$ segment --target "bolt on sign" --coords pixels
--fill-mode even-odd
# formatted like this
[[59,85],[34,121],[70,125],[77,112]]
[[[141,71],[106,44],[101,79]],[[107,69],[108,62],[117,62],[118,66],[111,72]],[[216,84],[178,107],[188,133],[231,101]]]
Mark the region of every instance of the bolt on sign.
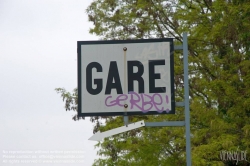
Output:
[[174,47],[172,38],[164,38],[162,39],[125,40],[97,41],[77,41],[78,63],[78,116],[109,116],[124,115],[161,114],[175,114],[174,77],[174,61],[173,57]]

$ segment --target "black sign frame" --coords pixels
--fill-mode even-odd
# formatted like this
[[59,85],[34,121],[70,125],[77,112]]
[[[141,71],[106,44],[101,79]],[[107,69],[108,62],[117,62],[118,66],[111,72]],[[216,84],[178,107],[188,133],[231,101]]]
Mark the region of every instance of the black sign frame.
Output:
[[120,116],[124,115],[124,112],[94,112],[92,113],[88,112],[86,113],[82,112],[83,107],[84,107],[81,102],[82,100],[82,80],[81,76],[82,74],[82,67],[81,62],[82,58],[81,51],[82,53],[81,46],[82,45],[86,45],[105,44],[109,44],[136,43],[148,43],[165,42],[169,42],[170,44],[170,79],[171,87],[171,110],[167,112],[168,111],[164,111],[161,113],[157,111],[149,111],[145,113],[141,111],[131,112],[126,112],[126,115],[146,115],[167,114],[175,114],[175,99],[174,78],[174,47],[173,38],[161,38],[159,39],[148,39],[128,40],[110,40],[90,41],[77,41],[77,64],[78,84],[78,106],[77,110],[78,114],[77,116],[79,117],[100,116]]

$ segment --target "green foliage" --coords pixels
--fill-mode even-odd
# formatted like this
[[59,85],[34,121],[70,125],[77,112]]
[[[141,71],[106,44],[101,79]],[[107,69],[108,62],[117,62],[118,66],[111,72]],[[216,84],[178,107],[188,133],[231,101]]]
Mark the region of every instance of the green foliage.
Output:
[[[74,89],[72,93],[68,92],[63,88],[56,88],[55,91],[60,94],[61,94],[61,96],[64,102],[65,102],[65,106],[64,106],[67,112],[68,111],[77,111],[78,95],[78,93],[77,88]],[[82,117],[78,117],[77,114],[71,119],[76,120],[82,119],[80,118]]]
[[[120,40],[127,39],[156,38],[175,37],[175,44],[180,44],[182,40],[181,34],[188,31],[189,63],[190,102],[191,116],[192,148],[192,164],[197,166],[218,165],[234,165],[235,161],[221,161],[220,156],[220,151],[234,150],[238,148],[248,152],[248,161],[239,161],[238,165],[249,165],[250,143],[250,33],[250,2],[245,0],[201,0],[195,0],[191,1],[181,0],[94,0],[86,10],[90,21],[94,24],[94,28],[90,29],[90,33],[100,36],[103,40],[116,39]],[[100,148],[98,153],[100,157],[93,165],[147,165],[151,166],[158,165],[168,166],[179,165],[185,165],[185,132],[183,127],[165,127],[163,128],[143,128],[120,134],[106,139],[95,146]],[[181,52],[175,51],[175,84],[177,101],[183,101],[183,68]],[[129,120],[133,122],[143,119],[147,121],[184,120],[184,112],[182,108],[178,108],[175,115],[141,116],[131,116]],[[100,118],[105,118],[105,124],[96,125],[95,130],[105,131],[123,125],[122,117],[97,117],[95,122],[99,122]],[[59,91],[67,99],[71,100],[65,91]]]
[[[65,107],[64,105],[66,111],[75,111],[76,113],[72,118],[75,121],[83,119],[85,119],[85,117],[79,117],[77,113],[78,98],[78,89],[76,88],[74,89],[72,93],[71,93],[67,91],[63,88],[56,88],[55,91],[60,94],[62,98],[65,103]],[[90,121],[95,124],[93,131],[93,133],[95,133],[100,130],[99,129],[101,124],[100,120],[103,118],[107,118],[105,117],[92,117],[91,116]]]

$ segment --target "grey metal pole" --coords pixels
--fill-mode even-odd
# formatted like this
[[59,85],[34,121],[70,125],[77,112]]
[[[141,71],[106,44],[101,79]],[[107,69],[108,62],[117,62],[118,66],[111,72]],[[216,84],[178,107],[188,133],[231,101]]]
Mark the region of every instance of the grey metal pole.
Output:
[[185,31],[183,34],[183,53],[184,71],[184,94],[185,112],[185,125],[186,143],[186,158],[187,166],[191,166],[191,141],[190,134],[191,136],[190,129],[190,115],[189,98],[189,89],[188,66],[188,47],[187,34]]
[[128,118],[127,114],[123,116],[124,118],[124,125],[127,126],[128,126],[128,122],[129,124],[128,119]]

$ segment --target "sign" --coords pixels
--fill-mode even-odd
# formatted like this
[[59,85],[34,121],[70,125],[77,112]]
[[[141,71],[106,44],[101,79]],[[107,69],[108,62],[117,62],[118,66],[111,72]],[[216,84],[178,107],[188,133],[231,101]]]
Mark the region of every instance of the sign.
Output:
[[134,123],[127,125],[129,126],[124,126],[110,130],[103,132],[98,131],[98,132],[93,135],[93,136],[89,138],[89,140],[96,141],[100,141],[105,138],[111,136],[124,132],[132,130],[138,128],[145,126],[145,125],[144,121],[139,121]]
[[125,112],[128,115],[157,114],[175,114],[174,80],[173,39],[169,38],[165,39],[124,40],[102,41],[78,41],[77,45],[78,57],[78,116],[109,116],[124,115]]

